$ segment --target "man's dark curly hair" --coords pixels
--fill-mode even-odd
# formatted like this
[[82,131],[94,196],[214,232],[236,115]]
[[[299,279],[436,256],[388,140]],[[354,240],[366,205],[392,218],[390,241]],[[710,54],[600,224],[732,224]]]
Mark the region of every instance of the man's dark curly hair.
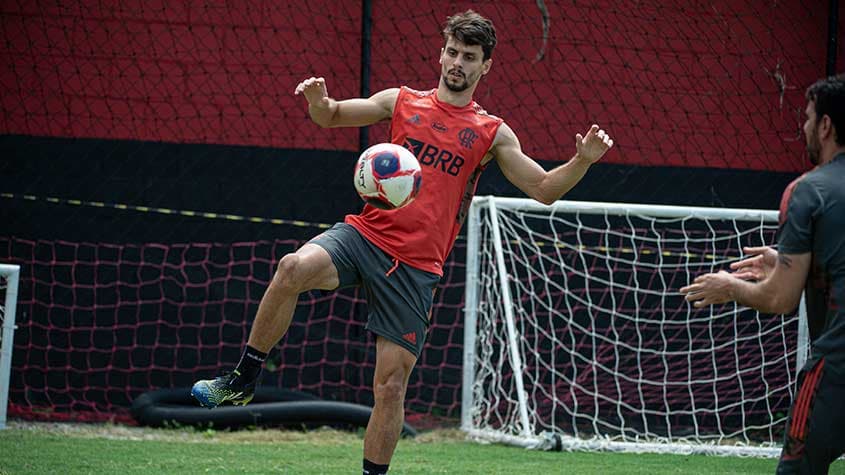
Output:
[[470,46],[479,45],[482,47],[483,55],[483,61],[489,59],[497,42],[495,28],[492,21],[480,15],[472,10],[468,10],[449,17],[442,32],[444,40],[448,41],[450,36],[460,42]]
[[840,146],[845,145],[845,73],[819,80],[808,88],[806,92],[806,99],[815,103],[816,122],[825,115],[829,116],[836,131],[836,143]]

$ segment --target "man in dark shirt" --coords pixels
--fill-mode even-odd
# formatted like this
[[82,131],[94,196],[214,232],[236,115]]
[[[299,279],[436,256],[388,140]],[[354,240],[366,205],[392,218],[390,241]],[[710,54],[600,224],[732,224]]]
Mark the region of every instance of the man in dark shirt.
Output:
[[845,452],[845,74],[818,81],[807,89],[806,121],[803,127],[806,139],[808,155],[815,168],[793,181],[784,192],[780,207],[780,223],[777,252],[768,247],[745,249],[754,257],[732,264],[733,274],[723,271],[697,277],[693,283],[679,290],[697,308],[734,301],[766,313],[782,314],[792,311],[799,303],[803,289],[806,293],[807,316],[812,344],[810,357],[798,377],[798,387],[787,423],[784,445],[777,473],[828,473],[829,465]]

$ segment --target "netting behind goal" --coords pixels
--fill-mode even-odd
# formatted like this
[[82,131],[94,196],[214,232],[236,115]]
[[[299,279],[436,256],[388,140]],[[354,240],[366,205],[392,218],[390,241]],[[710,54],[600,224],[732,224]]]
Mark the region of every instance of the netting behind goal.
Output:
[[694,310],[677,291],[700,274],[724,268],[742,255],[742,247],[772,243],[778,220],[774,211],[660,207],[562,201],[549,208],[525,199],[476,198],[470,217],[468,247],[463,428],[477,437],[540,447],[561,441],[569,447],[666,451],[775,453],[790,402],[798,364],[807,346],[799,347],[799,316],[795,315],[766,315],[732,304]]
[[[135,397],[154,388],[189,387],[196,380],[210,377],[237,365],[260,300],[280,258],[304,244],[296,239],[237,243],[143,244],[118,244],[0,238],[0,258],[22,266],[9,415],[25,419],[132,422],[128,409]],[[269,354],[261,385],[306,391],[324,399],[373,405],[371,388],[376,344],[365,328],[367,307],[363,296],[358,289],[301,294],[289,333]],[[410,379],[406,402],[409,423],[419,428],[454,420],[459,416],[462,333],[459,324],[462,313],[464,246],[459,246],[444,267],[444,278],[440,283],[425,348]]]

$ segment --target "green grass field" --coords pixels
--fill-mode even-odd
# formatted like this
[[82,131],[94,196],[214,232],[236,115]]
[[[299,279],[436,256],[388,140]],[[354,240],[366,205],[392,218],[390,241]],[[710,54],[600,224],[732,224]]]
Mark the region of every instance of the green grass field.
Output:
[[[63,474],[240,473],[311,474],[360,474],[363,435],[325,429],[307,432],[264,430],[229,432],[139,428],[111,425],[49,424],[11,422],[6,430],[0,431],[0,474],[57,473]],[[602,474],[774,474],[776,459],[595,453],[538,452],[500,445],[483,445],[466,441],[459,431],[433,431],[400,442],[391,467],[391,474]],[[845,474],[845,462],[838,461],[830,472]]]

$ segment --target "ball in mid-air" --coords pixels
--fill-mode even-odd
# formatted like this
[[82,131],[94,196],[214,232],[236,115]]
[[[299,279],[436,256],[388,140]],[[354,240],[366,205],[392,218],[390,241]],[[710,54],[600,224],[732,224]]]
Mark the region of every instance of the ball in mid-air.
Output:
[[359,156],[354,175],[354,184],[357,192],[365,202],[377,208],[390,210],[400,208],[412,202],[419,192],[422,177],[422,173],[418,160],[410,151],[399,145],[391,143],[379,143],[368,148]]

